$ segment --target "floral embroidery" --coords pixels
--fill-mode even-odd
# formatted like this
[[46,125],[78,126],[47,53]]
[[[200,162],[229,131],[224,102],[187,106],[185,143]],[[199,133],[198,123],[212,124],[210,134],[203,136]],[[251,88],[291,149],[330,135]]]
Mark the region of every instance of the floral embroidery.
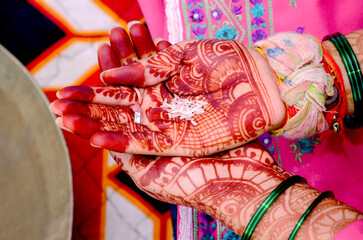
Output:
[[242,12],[242,5],[236,5],[238,6],[233,6],[233,13],[236,15],[240,15]]
[[252,41],[255,42],[262,40],[267,38],[267,35],[264,29],[268,27],[265,21],[262,17],[265,13],[265,9],[262,3],[262,0],[250,0],[250,2],[254,5],[250,11],[254,18],[251,22],[251,30],[253,30],[252,37]]
[[212,10],[212,14],[211,14],[214,19],[219,20],[222,18],[222,11],[220,9],[216,8],[217,9]]
[[252,32],[252,40],[255,42],[262,40],[267,38],[267,36],[266,32],[261,29],[256,30],[253,34]]
[[264,134],[258,138],[261,141],[271,154],[272,155],[274,154],[275,146],[273,146],[272,138],[270,134],[268,133],[266,133]]
[[200,24],[194,25],[191,26],[192,30],[192,32],[196,35],[195,39],[206,39],[206,37],[202,35],[205,33],[206,28],[206,24],[205,23],[201,26]]
[[295,2],[298,0],[290,0],[289,3],[290,6],[291,4],[296,8],[297,7],[297,3]]
[[204,22],[205,20],[204,6],[201,2],[201,0],[188,0],[188,5],[187,9],[190,10],[188,17],[191,19],[192,24],[190,24],[191,30],[195,35],[195,39],[206,39],[205,35],[204,37],[205,30],[206,32],[207,24]]
[[253,5],[257,4],[261,4],[262,2],[262,0],[250,0],[250,1]]
[[198,23],[202,22],[204,17],[204,13],[199,9],[195,9],[193,10],[192,10],[189,16],[191,18],[193,22],[197,22]]
[[199,223],[200,230],[202,233],[203,234],[201,239],[199,240],[214,240],[215,238],[213,235],[216,229],[217,223],[216,223],[214,218],[205,213],[200,213],[200,217],[202,222]]
[[219,28],[216,33],[215,36],[216,39],[235,39],[237,33],[235,29],[229,26],[224,26],[220,28]]
[[261,26],[265,28],[267,27],[267,24],[266,24],[264,19],[260,18],[254,18],[251,23],[252,26],[251,29],[254,30],[257,28],[259,27],[257,26]]
[[192,4],[196,5],[198,3],[196,2],[201,2],[201,0],[188,0],[188,4],[194,3]]
[[318,137],[313,136],[315,137],[312,137],[304,139],[298,139],[296,143],[295,142],[291,142],[290,145],[293,149],[291,152],[291,153],[295,153],[295,160],[298,160],[301,164],[302,162],[302,158],[303,154],[309,153],[313,153],[315,146],[313,145],[320,144]]
[[235,233],[229,229],[226,229],[228,230],[224,233],[223,240],[240,240],[243,238],[239,236]]
[[258,3],[259,4],[254,4],[256,5],[252,8],[251,13],[251,14],[257,18],[260,18],[263,14],[264,16],[265,7],[264,9],[263,5]]
[[206,1],[196,0],[185,0],[186,5],[184,5],[185,21],[189,23],[189,32],[186,32],[188,39],[199,39],[212,38],[233,39],[242,41],[246,33],[243,24],[243,8],[240,0],[219,1],[213,0]]
[[298,27],[296,30],[296,32],[302,34],[304,30],[304,27]]

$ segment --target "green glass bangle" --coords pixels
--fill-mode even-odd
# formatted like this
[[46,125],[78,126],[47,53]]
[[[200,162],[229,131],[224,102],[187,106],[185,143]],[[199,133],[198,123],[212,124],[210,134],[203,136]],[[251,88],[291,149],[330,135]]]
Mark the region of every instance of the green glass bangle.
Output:
[[309,205],[309,206],[307,209],[298,221],[290,235],[288,239],[289,240],[293,240],[295,237],[297,233],[306,219],[311,213],[316,206],[324,199],[327,197],[334,197],[334,195],[331,191],[327,191],[322,193]]
[[362,85],[363,77],[362,72],[357,59],[351,46],[347,40],[344,35],[337,33],[333,35],[339,41],[343,47],[348,57],[349,62],[352,64],[353,71],[348,74],[356,80],[355,85],[357,92],[357,101],[361,101],[363,100],[361,94],[363,89]]
[[[350,82],[352,89],[353,97],[355,102],[359,100],[359,97],[360,93],[358,90],[359,87],[358,82],[358,77],[356,73],[356,66],[354,63],[354,56],[353,59],[350,53],[351,53],[349,49],[343,40],[339,40],[343,38],[341,38],[336,35],[338,34],[333,34],[335,35],[329,36],[326,38],[331,41],[337,49],[340,55],[347,72]],[[359,73],[360,71],[357,70]],[[351,49],[350,45],[349,46]]]
[[276,187],[267,197],[262,203],[250,220],[242,236],[242,240],[248,240],[251,238],[254,231],[260,221],[264,215],[276,199],[287,189],[291,186],[295,184],[300,182],[304,182],[307,183],[305,179],[297,175],[290,177],[285,180]]
[[361,127],[363,124],[363,75],[358,61],[351,46],[345,36],[340,33],[336,33],[326,37],[322,40],[327,40],[331,41],[338,51],[340,55],[347,72],[351,86],[354,103],[355,111],[355,115],[344,117],[344,123],[348,128],[353,129]]

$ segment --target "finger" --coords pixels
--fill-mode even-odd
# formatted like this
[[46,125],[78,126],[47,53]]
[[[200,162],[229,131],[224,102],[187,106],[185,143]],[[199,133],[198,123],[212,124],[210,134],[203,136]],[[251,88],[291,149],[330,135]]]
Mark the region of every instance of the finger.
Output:
[[100,77],[106,84],[115,85],[125,85],[130,86],[141,87],[152,86],[165,80],[178,73],[181,67],[181,63],[183,58],[183,48],[186,43],[180,43],[169,47],[163,51],[156,54],[148,58],[139,61],[130,65],[114,69],[109,70],[102,72]]
[[124,106],[128,106],[136,104],[140,101],[140,96],[134,89],[127,87],[121,86],[117,87],[111,86],[70,86],[64,88],[57,92],[57,97],[61,99],[66,99],[88,103],[93,103],[114,106],[120,105]]
[[[124,153],[120,153],[112,151],[109,152],[111,156],[115,161],[121,168],[122,170],[126,171],[127,166],[129,165],[128,163],[130,160],[134,155],[132,154]],[[137,156],[136,154],[135,156]]]
[[144,25],[137,21],[131,21],[133,22],[129,22],[127,26],[132,40],[137,53],[140,59],[151,56],[152,54],[156,53],[156,48],[149,31],[148,30],[145,25]]
[[113,151],[109,151],[109,152],[111,156],[121,168],[123,170],[127,173],[132,174],[131,178],[138,179],[140,174],[146,173],[144,172],[147,171],[149,165],[153,165],[158,157],[152,156],[142,155],[138,155],[125,153],[121,153]]
[[114,68],[120,67],[121,66],[120,61],[111,47],[111,46],[106,43],[102,43],[104,44],[100,45],[97,51],[98,61],[100,69],[101,72]]
[[149,155],[172,155],[173,153],[171,148],[173,143],[170,137],[162,133],[155,131],[151,131],[150,129],[143,131],[126,131],[110,132],[101,131],[97,132],[92,135],[90,140],[92,145],[103,148],[122,153],[142,154]]
[[162,108],[150,108],[145,111],[145,115],[146,114],[148,120],[151,122],[166,120],[170,120],[170,117],[168,111],[167,111]]
[[115,27],[110,30],[110,31],[109,35],[111,46],[114,52],[117,56],[122,66],[123,65],[127,65],[134,62],[138,60],[138,58],[131,40],[127,32],[124,28],[120,27]]
[[66,99],[59,99],[50,104],[51,110],[55,113],[61,116],[65,114],[72,113],[83,115],[92,119],[113,122],[121,123],[125,123],[133,120],[133,116],[134,114],[132,110],[128,107],[120,106],[113,107],[104,105],[96,104],[87,104],[79,102]]
[[95,133],[99,131],[122,131],[126,132],[126,130],[122,124],[97,120],[92,119],[82,115],[70,113],[71,114],[66,114],[61,117],[57,118],[56,121],[57,126],[63,129],[71,132],[83,138],[88,139]]
[[172,44],[169,42],[165,40],[159,38],[155,40],[155,42],[156,48],[158,52],[162,51],[167,48],[171,46]]

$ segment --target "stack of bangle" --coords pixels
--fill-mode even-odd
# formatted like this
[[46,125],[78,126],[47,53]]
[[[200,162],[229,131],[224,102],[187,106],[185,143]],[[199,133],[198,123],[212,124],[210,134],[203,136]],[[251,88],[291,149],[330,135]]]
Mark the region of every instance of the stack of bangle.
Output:
[[294,228],[288,239],[289,240],[293,240],[295,237],[298,231],[307,217],[308,217],[313,210],[321,201],[327,197],[334,197],[334,194],[330,191],[326,191],[322,193],[309,205],[309,206],[297,223]]
[[354,115],[345,117],[344,119],[344,123],[348,128],[353,129],[360,128],[363,124],[363,77],[361,69],[357,59],[351,46],[345,37],[340,33],[336,33],[332,35],[327,36],[322,40],[328,40],[332,42],[338,51],[341,57],[343,63],[346,69],[349,79],[352,91],[355,111]]
[[[294,184],[302,182],[306,183],[306,179],[296,175],[288,178],[277,186],[267,197],[262,203],[250,220],[246,227],[241,239],[244,240],[249,240],[252,236],[255,229],[262,218],[267,211],[273,203],[283,192]],[[320,194],[310,205],[305,212],[298,221],[289,237],[289,240],[293,240],[303,223],[317,205],[325,198],[330,196],[334,196],[331,191],[327,191]]]

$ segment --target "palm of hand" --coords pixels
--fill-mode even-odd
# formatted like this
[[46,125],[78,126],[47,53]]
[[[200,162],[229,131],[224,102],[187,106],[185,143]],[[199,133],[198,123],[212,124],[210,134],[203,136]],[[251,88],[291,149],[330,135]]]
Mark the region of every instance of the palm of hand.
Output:
[[[139,129],[128,136],[142,148],[136,151],[124,149],[126,152],[165,155],[204,156],[241,145],[254,139],[270,128],[272,121],[269,112],[268,100],[265,96],[267,91],[260,77],[254,60],[249,50],[243,45],[234,41],[224,40],[204,40],[200,41],[186,41],[175,45],[147,59],[142,60],[135,64],[121,68],[129,72],[122,73],[112,70],[103,75],[104,82],[120,83],[127,78],[134,77],[130,72],[135,72],[134,68],[145,72],[145,79],[135,78],[131,84],[138,86],[156,85],[143,89],[141,111],[143,115],[142,125],[135,128]],[[190,101],[200,100],[206,103],[203,114],[193,116],[194,125],[188,120],[169,117],[165,109],[160,107],[165,100],[170,103],[175,94]]]
[[[176,44],[148,58],[142,59],[126,66],[120,67],[118,60],[105,50],[99,53],[107,52],[106,57],[99,56],[101,69],[107,70],[102,73],[105,83],[143,87],[139,90],[126,86],[96,86],[92,87],[82,86],[69,87],[61,90],[59,94],[60,100],[55,101],[52,107],[53,111],[63,116],[58,121],[58,125],[79,135],[90,140],[93,145],[119,152],[142,154],[178,156],[205,156],[242,145],[256,138],[273,127],[273,109],[270,96],[260,74],[264,76],[264,81],[272,76],[261,73],[261,69],[256,66],[269,68],[263,57],[238,42],[227,40],[202,40],[200,41],[187,41]],[[199,100],[207,104],[203,108],[205,113],[193,115],[193,123],[187,119],[170,118],[165,109],[160,107],[164,101],[170,102],[175,95],[193,102]],[[141,102],[142,125],[134,123],[134,114],[129,107],[137,104]]]

